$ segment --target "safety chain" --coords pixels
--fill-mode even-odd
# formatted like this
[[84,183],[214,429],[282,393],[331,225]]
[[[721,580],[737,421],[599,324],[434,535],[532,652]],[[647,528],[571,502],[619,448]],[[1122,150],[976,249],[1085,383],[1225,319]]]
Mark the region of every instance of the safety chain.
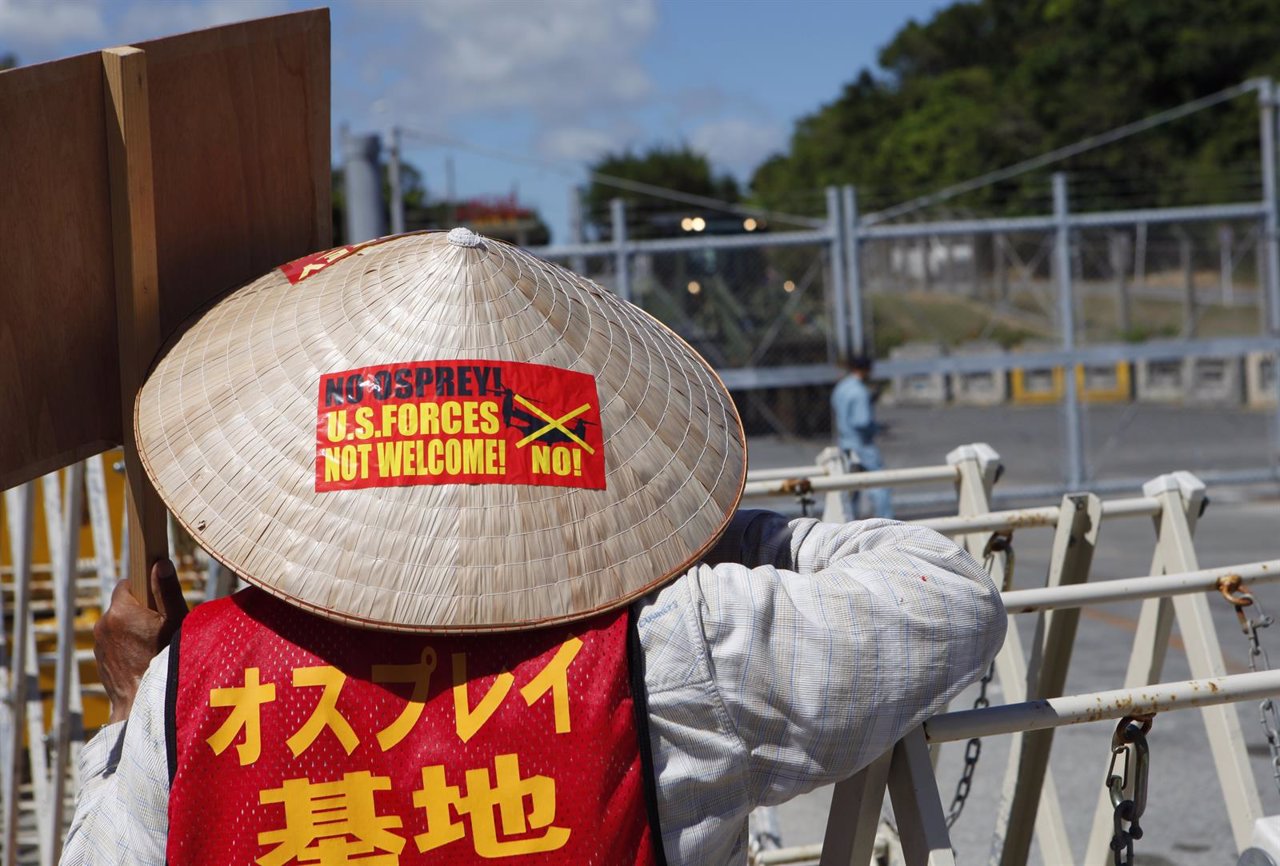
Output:
[[984,567],[990,575],[996,554],[1005,553],[1006,561],[1001,591],[1006,592],[1012,589],[1015,563],[1015,554],[1012,542],[1012,530],[1005,532],[996,532],[992,534],[984,548]]
[[[951,828],[960,816],[970,792],[973,778],[981,753],[981,739],[976,737],[969,740],[966,745],[964,759],[964,767],[946,817],[947,828]],[[988,707],[987,688],[994,676],[995,670],[993,662],[979,682],[979,693],[973,705],[974,710]]]
[[812,481],[807,478],[794,478],[784,480],[781,485],[781,492],[795,495],[802,511],[802,516],[807,517],[809,513],[809,509],[817,503],[813,494]]
[[[947,828],[951,828],[960,816],[971,790],[972,782],[981,753],[981,739],[976,737],[966,741],[964,767],[946,817]],[[984,565],[989,575],[994,563],[994,557],[999,553],[1006,553],[1006,566],[1003,587],[1006,592],[1012,584],[1014,557],[1011,532],[992,534],[984,549]],[[979,681],[979,692],[973,704],[973,709],[982,709],[991,705],[987,696],[987,689],[995,674],[994,661]]]
[[[1113,805],[1113,836],[1110,845],[1114,858],[1114,866],[1133,866],[1134,860],[1133,842],[1144,836],[1139,822],[1146,808],[1149,760],[1149,750],[1146,737],[1152,726],[1152,715],[1136,715],[1122,718],[1113,735],[1111,751],[1112,755],[1105,783]],[[1117,760],[1122,753],[1124,757],[1123,773],[1118,775],[1114,773]],[[1130,779],[1130,752],[1134,755],[1133,775]],[[1125,798],[1125,790],[1131,787],[1132,798]]]
[[[1274,619],[1265,613],[1257,599],[1244,588],[1241,578],[1237,575],[1230,575],[1219,581],[1219,588],[1223,596],[1234,608],[1242,630],[1249,644],[1249,667],[1252,672],[1270,669],[1269,659],[1259,640],[1258,630],[1273,625]],[[1264,731],[1271,757],[1273,774],[1278,790],[1280,790],[1280,714],[1274,701],[1269,697],[1259,703],[1259,719]],[[1253,606],[1258,616],[1251,618],[1246,616],[1244,608]]]

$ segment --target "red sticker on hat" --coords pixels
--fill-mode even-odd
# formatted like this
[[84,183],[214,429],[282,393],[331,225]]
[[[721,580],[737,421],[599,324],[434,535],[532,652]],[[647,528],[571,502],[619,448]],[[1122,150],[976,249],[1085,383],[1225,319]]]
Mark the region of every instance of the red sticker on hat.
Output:
[[407,362],[329,373],[320,378],[317,428],[316,492],[429,484],[516,484],[605,489],[604,451],[596,385],[594,376],[539,364],[474,360]]
[[308,255],[279,266],[279,270],[283,273],[291,284],[295,284],[341,260],[355,251],[359,247],[348,245]]

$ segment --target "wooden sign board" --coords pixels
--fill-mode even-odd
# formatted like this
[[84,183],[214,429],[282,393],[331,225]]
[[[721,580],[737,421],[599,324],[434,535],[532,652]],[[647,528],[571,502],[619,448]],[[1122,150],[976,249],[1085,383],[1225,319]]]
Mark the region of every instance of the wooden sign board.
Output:
[[[287,261],[331,245],[329,87],[329,26],[327,9],[252,21],[135,44],[145,53],[160,335],[163,341],[213,299]],[[0,489],[11,487],[119,443],[123,440],[114,242],[103,56],[95,53],[0,73],[0,238],[5,250],[0,257]]]

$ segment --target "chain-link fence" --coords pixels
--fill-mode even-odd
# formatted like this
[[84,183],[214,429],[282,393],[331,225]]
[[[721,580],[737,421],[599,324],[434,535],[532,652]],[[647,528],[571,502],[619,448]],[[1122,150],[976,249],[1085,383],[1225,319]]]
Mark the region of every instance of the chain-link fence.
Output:
[[[1055,213],[884,224],[858,217],[854,190],[829,190],[827,220],[812,229],[626,241],[624,229],[607,242],[540,250],[638,304],[687,340],[718,369],[739,402],[749,433],[807,440],[814,448],[831,436],[827,397],[848,352],[871,351],[888,386],[880,413],[890,428],[883,445],[889,459],[917,463],[923,453],[944,453],[954,441],[990,441],[1038,492],[1089,481],[1122,487],[1174,463],[1221,480],[1274,480],[1277,458],[1275,340],[1267,335],[1278,292],[1268,266],[1268,200],[1231,205],[1073,213],[1067,176],[1055,176]],[[620,201],[613,217],[626,221]]]

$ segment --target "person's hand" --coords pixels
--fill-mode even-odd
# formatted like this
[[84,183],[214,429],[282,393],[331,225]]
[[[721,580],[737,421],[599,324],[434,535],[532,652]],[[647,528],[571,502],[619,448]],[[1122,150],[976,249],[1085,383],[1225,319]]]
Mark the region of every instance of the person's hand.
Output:
[[100,677],[111,705],[110,723],[128,718],[141,679],[151,661],[169,642],[188,611],[173,563],[167,559],[161,559],[152,566],[149,577],[151,591],[159,607],[158,611],[149,609],[131,593],[127,579],[120,581],[114,589],[109,607],[94,626],[94,652]]

